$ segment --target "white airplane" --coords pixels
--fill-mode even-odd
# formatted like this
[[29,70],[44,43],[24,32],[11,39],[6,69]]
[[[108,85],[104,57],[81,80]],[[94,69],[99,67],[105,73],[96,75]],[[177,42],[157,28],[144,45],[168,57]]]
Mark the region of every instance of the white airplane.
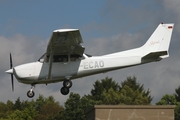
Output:
[[12,88],[13,92],[14,90],[13,74],[20,83],[29,84],[31,85],[31,89],[27,92],[27,96],[30,98],[34,97],[35,94],[33,90],[36,84],[46,84],[59,82],[63,81],[63,86],[60,91],[63,95],[67,95],[69,92],[69,90],[72,86],[72,82],[71,80],[100,73],[102,73],[110,71],[124,68],[134,66],[151,62],[160,61],[160,60],[168,57],[169,55],[168,51],[171,37],[174,25],[173,23],[169,24],[165,24],[161,23],[156,29],[145,44],[141,47],[125,51],[110,54],[101,56],[92,56],[84,53],[85,48],[81,44],[83,41],[81,37],[80,33],[78,29],[60,29],[53,31],[51,38],[48,44],[46,52],[38,61],[17,66],[13,68],[11,53],[10,56],[10,69],[5,72],[11,74]]

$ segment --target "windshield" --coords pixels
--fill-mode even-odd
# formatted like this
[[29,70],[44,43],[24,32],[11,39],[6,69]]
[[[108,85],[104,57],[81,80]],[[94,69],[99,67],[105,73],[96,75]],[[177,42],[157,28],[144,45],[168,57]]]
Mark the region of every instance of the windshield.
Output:
[[85,53],[85,54],[87,57],[91,57],[93,56]]
[[49,60],[49,56],[51,55],[49,55],[45,53],[45,54],[42,55],[38,60],[38,61],[43,63],[44,62],[48,62]]

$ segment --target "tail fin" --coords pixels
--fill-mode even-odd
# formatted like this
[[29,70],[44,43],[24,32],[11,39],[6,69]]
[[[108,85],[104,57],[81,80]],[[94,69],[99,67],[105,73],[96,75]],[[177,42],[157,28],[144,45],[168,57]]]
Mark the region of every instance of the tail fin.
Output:
[[169,56],[169,53],[168,53],[171,37],[174,25],[173,23],[169,24],[159,24],[159,25],[154,32],[150,37],[146,43],[142,46],[144,59],[149,58],[154,59],[158,59],[156,60],[160,59],[165,58]]

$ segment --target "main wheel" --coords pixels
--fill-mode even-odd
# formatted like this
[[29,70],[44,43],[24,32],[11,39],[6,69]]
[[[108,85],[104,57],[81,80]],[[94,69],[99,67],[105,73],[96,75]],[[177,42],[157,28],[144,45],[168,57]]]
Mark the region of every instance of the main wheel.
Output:
[[71,88],[72,86],[72,81],[70,80],[64,80],[63,85],[63,86],[67,88]]
[[35,94],[34,91],[30,91],[30,89],[27,93],[27,95],[29,98],[33,98]]
[[66,95],[69,93],[69,88],[65,87],[62,87],[60,91],[61,91],[61,94]]

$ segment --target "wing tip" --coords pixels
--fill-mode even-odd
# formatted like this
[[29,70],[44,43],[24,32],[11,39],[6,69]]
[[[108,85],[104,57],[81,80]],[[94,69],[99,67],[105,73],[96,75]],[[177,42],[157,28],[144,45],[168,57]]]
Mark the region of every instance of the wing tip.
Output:
[[67,32],[74,31],[78,31],[80,29],[58,29],[53,31],[54,32]]

